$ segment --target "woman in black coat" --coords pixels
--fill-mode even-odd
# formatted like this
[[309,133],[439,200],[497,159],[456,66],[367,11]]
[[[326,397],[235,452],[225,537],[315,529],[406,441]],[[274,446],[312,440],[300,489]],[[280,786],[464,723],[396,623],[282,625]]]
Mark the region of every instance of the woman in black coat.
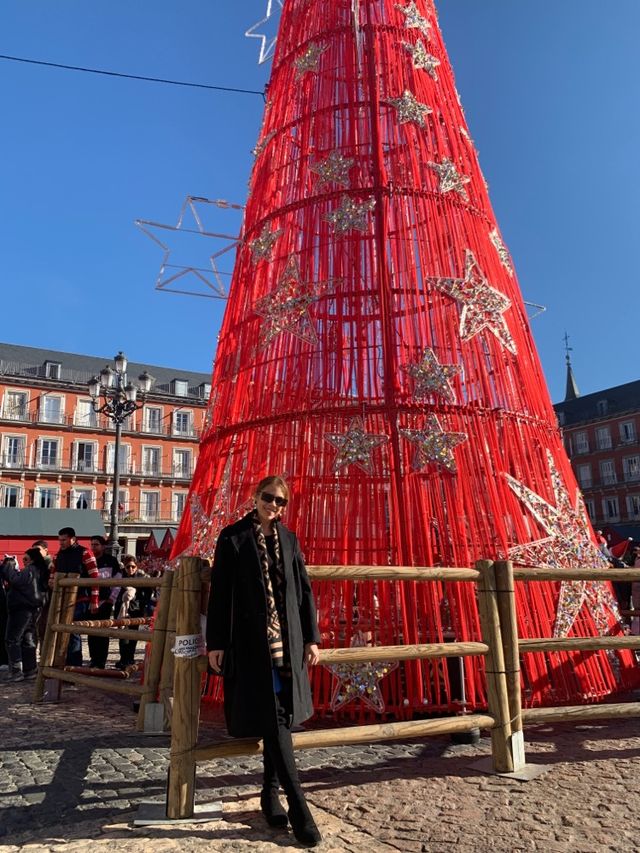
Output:
[[280,477],[267,477],[260,482],[255,493],[255,509],[237,523],[222,529],[216,546],[207,621],[207,645],[210,667],[224,676],[224,707],[228,732],[235,737],[263,737],[264,777],[260,806],[270,826],[287,826],[287,816],[278,798],[279,786],[284,789],[289,806],[288,817],[297,840],[307,846],[314,846],[322,839],[307,805],[300,785],[292,747],[291,728],[314,714],[306,664],[317,664],[319,635],[314,600],[297,537],[279,521],[289,497],[288,485]]

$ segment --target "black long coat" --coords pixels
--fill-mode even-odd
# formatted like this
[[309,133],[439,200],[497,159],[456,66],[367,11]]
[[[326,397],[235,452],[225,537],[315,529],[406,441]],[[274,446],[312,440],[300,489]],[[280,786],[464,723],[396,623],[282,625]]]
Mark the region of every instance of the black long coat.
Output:
[[[226,656],[223,663],[225,716],[229,734],[235,737],[260,737],[276,728],[277,723],[271,659],[267,638],[266,593],[251,514],[221,531],[215,553],[207,621],[207,650],[224,650]],[[313,714],[310,686],[304,656],[304,645],[320,641],[313,596],[297,537],[281,523],[276,522],[284,568],[289,646],[292,672],[291,725],[299,724]]]

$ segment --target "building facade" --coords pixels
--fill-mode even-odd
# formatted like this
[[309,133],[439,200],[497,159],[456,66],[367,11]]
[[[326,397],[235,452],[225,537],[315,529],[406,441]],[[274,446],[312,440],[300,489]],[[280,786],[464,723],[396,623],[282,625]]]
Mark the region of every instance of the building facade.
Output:
[[640,380],[587,395],[579,396],[568,365],[567,399],[555,405],[559,423],[564,433],[565,446],[584,497],[587,510],[594,526],[599,529],[612,525],[620,529],[624,536],[640,537]]
[[[94,413],[87,383],[112,359],[66,353],[0,343],[0,507],[96,509],[103,513],[107,530],[112,500],[115,447],[115,425],[105,416]],[[183,511],[194,466],[210,390],[210,375],[177,369],[129,363],[127,374],[134,381],[146,368],[156,380],[142,407],[123,423],[120,453],[120,493],[117,500],[121,543],[130,551],[149,536],[150,529],[176,525]]]

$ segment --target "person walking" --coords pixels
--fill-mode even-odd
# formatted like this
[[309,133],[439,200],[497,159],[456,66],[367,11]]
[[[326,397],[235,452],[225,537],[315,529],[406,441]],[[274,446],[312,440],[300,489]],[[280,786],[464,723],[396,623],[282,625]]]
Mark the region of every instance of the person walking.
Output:
[[15,557],[7,556],[0,567],[0,580],[7,583],[7,621],[5,635],[5,642],[9,663],[9,669],[5,676],[6,680],[15,682],[37,677],[36,647],[37,643],[37,618],[46,594],[48,579],[48,568],[39,549],[31,548],[26,551],[23,560],[23,567],[20,571]]
[[[293,750],[291,728],[312,716],[313,710],[307,665],[317,665],[319,635],[315,605],[302,553],[296,536],[279,520],[291,494],[283,478],[268,476],[259,483],[255,493],[255,509],[239,521],[221,530],[215,553],[207,620],[207,647],[210,667],[224,677],[224,713],[229,734],[234,737],[263,737],[264,778],[260,801],[265,819],[270,826],[285,827],[289,821],[297,841],[307,847],[316,846],[322,838],[306,802],[300,783]],[[289,809],[285,812],[278,795],[280,785],[284,789]]]
[[[91,549],[97,565],[99,578],[104,579],[123,577],[120,564],[116,558],[106,552],[106,540],[104,536],[99,535],[91,537]],[[99,605],[97,611],[91,615],[93,620],[108,620],[112,618],[114,611],[114,606],[120,591],[120,587],[98,587]],[[102,669],[106,668],[109,650],[109,637],[88,636],[88,643],[90,658],[90,664],[92,668]]]
[[[58,537],[60,548],[54,562],[54,570],[52,577],[57,573],[71,573],[78,574],[82,578],[97,579],[99,575],[95,558],[90,550],[77,543],[75,530],[69,526],[59,530]],[[99,606],[99,593],[98,588],[79,587],[73,617],[73,621],[81,621],[87,618],[88,613],[95,614]],[[73,666],[83,666],[82,639],[80,635],[70,634],[66,664]]]

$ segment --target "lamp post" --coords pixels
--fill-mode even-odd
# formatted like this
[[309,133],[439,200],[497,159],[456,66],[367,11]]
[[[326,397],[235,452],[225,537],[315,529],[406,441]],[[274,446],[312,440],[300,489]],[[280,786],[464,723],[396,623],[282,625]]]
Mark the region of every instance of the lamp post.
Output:
[[114,358],[115,369],[108,365],[95,377],[89,383],[89,392],[94,410],[97,414],[104,413],[115,425],[115,437],[113,483],[110,523],[110,527],[106,550],[118,559],[120,555],[120,546],[118,540],[118,515],[120,472],[120,442],[123,422],[135,411],[143,406],[146,396],[150,392],[154,379],[146,370],[138,378],[138,386],[127,380],[127,357],[120,351]]

